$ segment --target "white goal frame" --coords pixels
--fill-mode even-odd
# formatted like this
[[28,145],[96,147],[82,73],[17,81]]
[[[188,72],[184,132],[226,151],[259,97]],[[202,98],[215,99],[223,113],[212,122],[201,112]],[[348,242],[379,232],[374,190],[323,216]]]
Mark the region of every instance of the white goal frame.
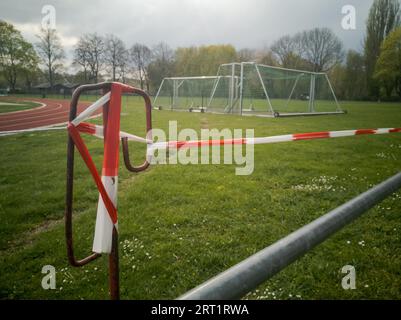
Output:
[[[154,104],[158,110],[165,106],[158,106],[158,102],[163,86],[166,81],[172,81],[173,85],[172,100],[168,109],[175,110],[180,98],[178,90],[183,83],[188,80],[193,81],[200,81],[211,80],[214,82],[209,96],[206,105],[200,108],[188,107],[189,111],[221,113],[230,113],[244,115],[255,115],[265,117],[276,117],[295,116],[318,115],[344,114],[336,96],[334,90],[326,73],[320,72],[315,72],[285,68],[260,64],[253,62],[243,62],[239,63],[230,63],[220,65],[216,76],[174,77],[164,78],[158,90],[154,100]],[[291,74],[291,79],[295,79],[291,88],[288,88],[288,97],[286,97],[285,109],[294,98],[294,93],[298,85],[299,79],[303,79],[304,88],[306,79],[309,83],[307,109],[302,112],[279,111],[269,95],[269,89],[262,74],[261,69],[268,73],[268,69]],[[247,72],[251,71],[259,83],[261,90],[259,96],[262,94],[266,104],[264,110],[255,111],[252,106],[248,109],[244,104],[244,88],[246,84],[246,80],[245,67]],[[317,110],[315,105],[316,83],[317,78],[324,82],[327,87],[327,94],[332,97],[333,111],[327,111]],[[224,85],[220,95],[224,95],[225,99],[224,104],[216,108],[213,102],[219,94],[216,94],[217,89],[224,81]]]

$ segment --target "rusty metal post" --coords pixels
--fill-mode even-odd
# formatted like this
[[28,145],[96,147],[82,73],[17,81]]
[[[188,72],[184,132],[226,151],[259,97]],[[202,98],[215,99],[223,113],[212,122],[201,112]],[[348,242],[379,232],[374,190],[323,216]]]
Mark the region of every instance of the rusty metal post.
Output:
[[[69,134],[68,138],[67,155],[67,175],[66,198],[65,225],[65,230],[68,259],[71,265],[78,267],[83,266],[101,256],[101,254],[93,253],[81,260],[77,260],[74,254],[72,225],[73,197],[74,167],[74,155],[75,145],[73,140]],[[110,296],[112,300],[120,300],[119,271],[118,231],[114,225],[112,235],[112,248],[109,257],[109,280]],[[72,121],[77,115],[77,108],[80,95],[85,91],[92,90],[102,90],[103,95],[111,90],[111,83],[102,83],[91,85],[84,85],[79,87],[74,91],[70,107],[69,121]],[[138,94],[144,98],[146,110],[146,122],[147,134],[151,129],[151,102],[149,97],[144,91],[124,85],[123,92]],[[131,166],[129,159],[128,142],[126,139],[122,139],[122,146],[124,157],[124,161],[126,166],[129,171],[138,172],[148,169],[149,164],[146,160],[142,165],[137,167]],[[106,103],[103,107],[104,137],[104,142],[106,144],[107,120],[109,109],[109,103]]]
[[117,231],[115,226],[113,227],[112,240],[112,249],[110,254],[109,255],[109,280],[110,294],[111,300],[119,300],[120,298],[119,274],[119,263],[118,240],[118,231]]
[[[109,284],[110,296],[111,300],[120,300],[119,277],[119,266],[118,243],[118,232],[114,225],[112,235],[112,248],[108,258],[109,260]],[[107,119],[109,111],[109,101],[103,107],[103,121],[104,135],[103,133],[104,139],[104,145],[106,144],[107,130]],[[102,92],[103,95],[107,94],[110,90],[108,89],[103,89]]]
[[[93,253],[80,260],[77,260],[74,253],[73,238],[72,212],[73,210],[73,192],[74,170],[74,155],[75,145],[70,135],[68,135],[67,155],[66,194],[65,226],[65,231],[68,259],[71,265],[78,267],[85,265],[101,256],[101,254]],[[110,90],[111,83],[99,83],[101,84],[85,85],[79,87],[74,91],[70,105],[69,121],[72,121],[76,117],[79,98],[82,92],[89,90]]]
[[[122,138],[122,147],[124,163],[128,171],[137,173],[145,170],[149,167],[150,163],[145,159],[144,163],[139,166],[135,166],[131,164],[129,155],[128,138]],[[143,98],[145,102],[146,118],[146,137],[149,138],[148,136],[152,129],[152,118],[151,113],[152,107],[150,99],[148,95],[144,91],[134,88],[130,89],[130,93],[134,93],[139,95]]]

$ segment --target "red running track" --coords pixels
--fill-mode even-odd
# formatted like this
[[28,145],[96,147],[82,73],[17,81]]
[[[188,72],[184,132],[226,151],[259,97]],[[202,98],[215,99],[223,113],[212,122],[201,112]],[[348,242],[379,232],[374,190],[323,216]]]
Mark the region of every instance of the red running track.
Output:
[[[28,99],[24,98],[16,99],[13,98],[13,101],[30,101],[42,103],[44,106],[22,111],[7,113],[0,113],[0,131],[7,131],[29,129],[46,126],[60,124],[68,122],[69,118],[70,102],[67,100],[30,98]],[[78,103],[78,114],[88,107],[90,103]],[[97,112],[100,113],[101,109]]]

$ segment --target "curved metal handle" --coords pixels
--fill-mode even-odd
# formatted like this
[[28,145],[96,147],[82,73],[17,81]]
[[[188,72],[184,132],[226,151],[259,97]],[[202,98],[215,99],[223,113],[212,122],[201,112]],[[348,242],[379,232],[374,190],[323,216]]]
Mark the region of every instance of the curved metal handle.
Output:
[[[146,159],[143,164],[139,166],[135,166],[131,164],[129,155],[128,138],[122,138],[122,147],[123,153],[124,163],[127,169],[131,172],[140,172],[146,170],[150,164]],[[146,116],[146,137],[149,138],[148,136],[152,129],[152,124],[151,113],[152,107],[150,98],[147,93],[142,90],[135,88],[130,88],[129,92],[137,94],[143,97],[145,102]]]
[[[71,265],[76,266],[81,266],[85,265],[101,256],[101,254],[93,253],[82,259],[77,260],[74,254],[72,221],[73,201],[73,191],[74,169],[74,155],[75,145],[70,135],[68,135],[67,158],[67,174],[66,197],[65,224],[65,231],[67,250],[68,259]],[[74,91],[71,102],[70,107],[69,121],[71,121],[77,116],[77,107],[80,95],[85,91],[94,90],[103,90],[104,93],[110,91],[111,83],[100,83],[98,84],[93,84],[80,86]]]

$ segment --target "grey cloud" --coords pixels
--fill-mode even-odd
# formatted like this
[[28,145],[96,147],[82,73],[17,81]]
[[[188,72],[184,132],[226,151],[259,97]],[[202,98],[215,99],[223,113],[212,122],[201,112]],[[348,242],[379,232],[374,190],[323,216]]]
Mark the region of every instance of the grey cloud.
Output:
[[[239,48],[245,47],[260,48],[267,46],[280,36],[315,27],[331,27],[343,41],[347,48],[360,49],[365,30],[364,25],[369,8],[373,0],[332,0],[328,1],[314,0],[249,0],[245,1],[231,0],[132,0],[66,1],[34,0],[30,1],[12,0],[2,0],[0,4],[0,18],[15,23],[40,25],[42,6],[46,4],[55,5],[59,30],[66,37],[79,37],[82,33],[95,32],[102,34],[113,33],[120,37],[129,45],[135,42],[142,42],[150,46],[163,40],[173,47],[217,43],[230,43]],[[346,4],[355,5],[357,13],[357,31],[344,31],[341,27],[341,7]],[[31,40],[33,35],[25,30],[24,34]]]

